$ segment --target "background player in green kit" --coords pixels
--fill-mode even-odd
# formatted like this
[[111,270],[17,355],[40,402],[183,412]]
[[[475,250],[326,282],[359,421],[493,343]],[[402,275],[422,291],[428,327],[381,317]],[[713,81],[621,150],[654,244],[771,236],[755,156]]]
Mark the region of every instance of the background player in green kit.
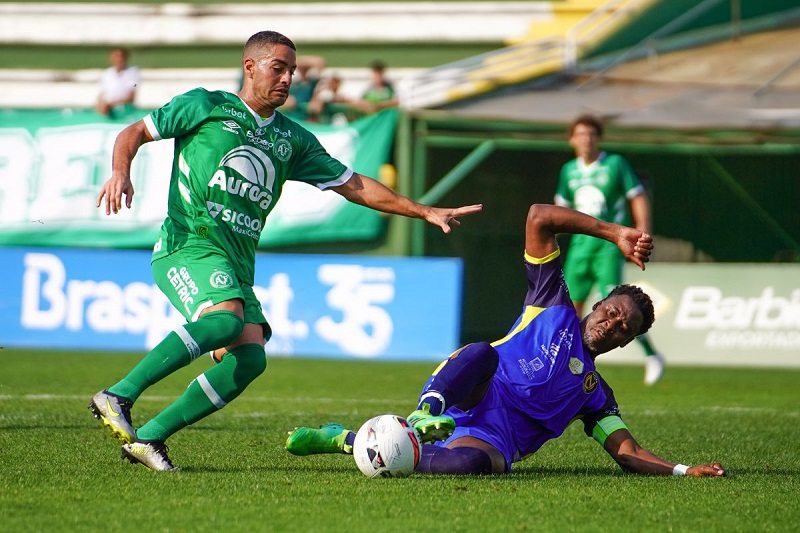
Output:
[[[315,137],[301,126],[274,110],[286,101],[296,65],[296,49],[292,41],[277,32],[265,31],[253,35],[245,44],[243,56],[243,85],[238,94],[197,88],[178,97],[122,131],[115,141],[111,176],[97,196],[98,208],[104,203],[107,215],[121,211],[123,199],[129,209],[135,192],[130,177],[131,162],[142,143],[173,137],[175,144],[167,214],[153,252],[152,271],[157,285],[188,321],[169,334],[121,380],[93,396],[89,408],[123,443],[122,456],[156,470],[174,470],[164,440],[179,430],[215,412],[237,397],[266,367],[264,345],[272,333],[253,291],[256,246],[267,215],[277,203],[286,179],[302,181],[323,189],[331,189],[350,201],[388,213],[423,219],[448,233],[459,217],[480,212],[480,204],[453,209],[423,206],[350,169],[328,155]],[[197,377],[176,401],[135,431],[129,409],[146,388],[209,351],[218,364]]]
[[[555,205],[570,207],[604,221],[630,226],[650,234],[650,206],[642,184],[625,159],[621,156],[600,151],[599,142],[603,132],[602,123],[594,116],[582,115],[571,124],[569,141],[575,152],[576,157],[562,167],[555,198]],[[571,240],[564,268],[565,278],[578,315],[583,317],[583,306],[593,286],[597,286],[601,298],[605,298],[613,288],[621,283],[624,259],[613,244],[587,235],[574,235]],[[644,381],[649,385],[656,383],[664,373],[664,357],[655,350],[647,334],[636,337],[647,356]]]

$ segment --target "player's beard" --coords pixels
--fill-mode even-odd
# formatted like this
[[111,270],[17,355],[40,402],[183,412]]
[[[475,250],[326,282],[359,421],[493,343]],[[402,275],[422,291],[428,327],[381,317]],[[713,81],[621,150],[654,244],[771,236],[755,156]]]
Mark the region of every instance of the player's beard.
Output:
[[596,353],[596,347],[593,339],[590,334],[588,330],[587,330],[582,333],[582,340],[584,345],[590,353]]
[[601,352],[601,346],[603,339],[602,337],[593,336],[591,328],[585,327],[582,331],[582,341],[585,347],[591,354],[595,355],[599,355]]

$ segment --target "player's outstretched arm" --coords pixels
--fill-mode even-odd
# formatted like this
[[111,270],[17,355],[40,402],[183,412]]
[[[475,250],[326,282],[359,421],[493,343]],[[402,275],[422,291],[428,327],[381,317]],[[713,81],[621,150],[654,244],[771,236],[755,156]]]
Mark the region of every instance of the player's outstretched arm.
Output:
[[620,429],[610,434],[604,444],[605,449],[618,464],[626,471],[639,474],[662,475],[684,475],[696,477],[719,477],[725,475],[725,470],[719,462],[690,466],[672,463],[660,458],[639,445],[628,430]]
[[140,120],[122,130],[115,140],[112,159],[112,176],[103,186],[97,197],[96,206],[100,207],[104,199],[106,215],[120,212],[122,205],[122,196],[125,195],[125,204],[127,208],[131,208],[134,190],[130,177],[130,171],[131,163],[139,148],[143,144],[153,140],[146,128],[144,121]]
[[382,212],[423,219],[432,224],[440,227],[444,233],[449,233],[452,226],[460,225],[459,217],[475,214],[482,210],[482,204],[453,208],[442,208],[423,205],[401,195],[372,178],[356,173],[345,183],[332,189],[350,201]]
[[533,257],[545,257],[557,249],[556,235],[560,233],[584,234],[604,239],[616,244],[627,260],[633,262],[643,270],[653,249],[652,238],[647,234],[636,229],[602,221],[572,209],[546,204],[533,204],[529,210],[526,225],[526,253]]

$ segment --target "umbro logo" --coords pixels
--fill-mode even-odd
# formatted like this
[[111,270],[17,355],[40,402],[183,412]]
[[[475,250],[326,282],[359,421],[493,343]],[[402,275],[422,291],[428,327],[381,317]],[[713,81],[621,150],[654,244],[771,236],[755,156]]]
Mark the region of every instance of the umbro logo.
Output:
[[217,217],[224,207],[224,205],[209,201],[207,201],[207,208],[210,216],[215,219]]
[[232,133],[237,133],[241,129],[240,125],[236,122],[232,120],[227,120],[222,122],[223,126],[223,130]]

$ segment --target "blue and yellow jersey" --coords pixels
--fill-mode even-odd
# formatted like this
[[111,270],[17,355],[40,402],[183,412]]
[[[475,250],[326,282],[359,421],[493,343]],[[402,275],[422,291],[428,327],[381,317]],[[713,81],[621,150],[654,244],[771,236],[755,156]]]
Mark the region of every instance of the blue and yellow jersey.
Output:
[[619,420],[619,410],[612,391],[597,372],[592,358],[583,345],[580,328],[580,320],[575,311],[562,273],[560,251],[556,251],[545,258],[524,257],[528,286],[522,312],[506,336],[492,343],[499,354],[499,365],[495,377],[495,384],[504,400],[506,415],[512,431],[514,461],[536,451],[546,441],[559,436],[574,419],[582,418],[586,433],[602,442],[606,439],[599,424],[603,419],[606,431],[611,429],[609,416]]

